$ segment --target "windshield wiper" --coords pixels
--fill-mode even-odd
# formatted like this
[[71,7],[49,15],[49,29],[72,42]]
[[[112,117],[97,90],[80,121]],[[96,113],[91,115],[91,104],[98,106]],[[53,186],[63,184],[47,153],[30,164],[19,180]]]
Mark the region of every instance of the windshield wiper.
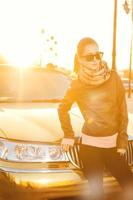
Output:
[[0,96],[0,100],[1,104],[3,102],[13,102],[17,100],[13,97],[4,96]]
[[25,99],[19,99],[11,97],[0,97],[0,103],[44,103],[42,102],[46,103],[44,102],[49,103],[56,103],[61,102],[62,99],[33,99],[29,100]]
[[62,99],[43,99],[37,100],[39,99],[34,99],[30,101],[33,102],[43,102],[56,103],[61,102]]

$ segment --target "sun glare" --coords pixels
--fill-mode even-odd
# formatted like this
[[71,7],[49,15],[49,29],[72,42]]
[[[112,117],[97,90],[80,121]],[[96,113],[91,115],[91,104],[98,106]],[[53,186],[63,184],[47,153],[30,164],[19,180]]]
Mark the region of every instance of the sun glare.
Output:
[[[14,45],[13,51],[11,51],[11,48],[8,48],[5,52],[6,57],[7,61],[13,65],[20,67],[28,67],[32,66],[35,61],[36,61],[38,52],[37,52],[35,48],[35,50],[31,48],[28,49],[27,45],[23,46],[22,47],[19,43],[17,48],[17,44],[15,44]],[[16,45],[16,47],[14,46]]]

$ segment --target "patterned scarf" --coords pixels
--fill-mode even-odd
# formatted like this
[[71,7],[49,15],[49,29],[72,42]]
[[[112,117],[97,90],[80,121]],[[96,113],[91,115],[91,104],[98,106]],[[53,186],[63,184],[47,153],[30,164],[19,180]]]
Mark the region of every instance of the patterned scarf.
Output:
[[88,62],[88,66],[86,62],[84,63],[85,62],[80,62],[80,65],[78,73],[78,78],[83,84],[87,85],[96,86],[101,84],[108,80],[110,76],[110,69],[108,67],[107,63],[105,61],[101,61],[99,66],[94,67],[90,67],[90,65]]

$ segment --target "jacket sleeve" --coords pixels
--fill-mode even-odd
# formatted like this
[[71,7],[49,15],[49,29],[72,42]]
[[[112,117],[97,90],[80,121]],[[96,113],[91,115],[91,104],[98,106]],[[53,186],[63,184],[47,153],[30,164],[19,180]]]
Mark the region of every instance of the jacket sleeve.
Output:
[[75,98],[75,93],[71,86],[66,93],[66,94],[60,104],[58,110],[58,114],[61,125],[61,127],[64,133],[64,137],[67,138],[73,138],[74,136],[74,132],[72,127],[71,122],[69,111],[71,109],[73,102],[74,104]]
[[117,141],[117,148],[124,149],[126,149],[128,144],[127,126],[128,124],[128,116],[127,107],[125,94],[125,90],[122,82],[120,78],[118,76],[118,100],[119,116],[119,127]]

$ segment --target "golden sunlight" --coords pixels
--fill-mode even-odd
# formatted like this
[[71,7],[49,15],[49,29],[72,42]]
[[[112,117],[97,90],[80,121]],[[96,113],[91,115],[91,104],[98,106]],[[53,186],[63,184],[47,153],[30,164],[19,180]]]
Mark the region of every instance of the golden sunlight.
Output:
[[[103,52],[104,50],[104,57],[111,66],[112,54],[113,21],[113,11],[114,1],[110,0],[78,0],[53,0],[13,0],[0,0],[0,24],[1,28],[0,37],[0,55],[2,54],[6,58],[7,62],[21,67],[25,67],[35,65],[39,65],[43,66],[50,62],[66,68],[73,69],[73,59],[77,43],[82,37],[89,36],[95,38],[98,42]],[[131,23],[130,15],[126,15],[123,6],[124,0],[120,0],[118,4],[118,12],[117,35],[117,63],[118,69],[128,68],[129,63],[129,59]],[[54,38],[54,41],[49,39],[52,34]],[[42,30],[45,30],[42,35]]]
[[31,18],[29,17],[30,13],[28,10],[25,10],[25,6],[29,6],[28,7],[33,5],[30,0],[30,5],[28,5],[28,2],[19,0],[17,1],[13,0],[13,1],[4,0],[6,1],[0,1],[0,23],[1,27],[0,40],[0,52],[6,58],[7,62],[8,63],[21,67],[25,67],[33,65],[33,64],[36,60],[40,58],[40,40],[38,31],[39,19],[33,25],[32,18],[33,15],[35,7],[32,11],[31,14]]

